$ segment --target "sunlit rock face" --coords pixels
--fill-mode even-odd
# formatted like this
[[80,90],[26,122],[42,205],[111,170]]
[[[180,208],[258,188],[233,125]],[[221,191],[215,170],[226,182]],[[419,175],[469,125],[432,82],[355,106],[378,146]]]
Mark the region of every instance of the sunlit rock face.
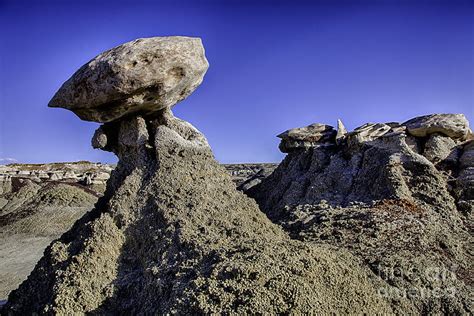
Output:
[[208,66],[201,40],[197,38],[175,36],[165,37],[141,38],[113,48],[99,55],[83,66],[65,82],[49,103],[49,107],[60,107],[71,110],[84,120],[99,122],[110,122],[124,116],[135,114],[148,114],[172,107],[178,102],[186,98],[200,85],[207,70]]

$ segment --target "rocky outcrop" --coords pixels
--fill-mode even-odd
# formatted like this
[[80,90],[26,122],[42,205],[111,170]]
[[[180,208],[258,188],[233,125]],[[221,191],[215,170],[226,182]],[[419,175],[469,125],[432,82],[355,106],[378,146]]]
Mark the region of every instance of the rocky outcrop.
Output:
[[204,50],[200,38],[174,36],[167,37],[141,38],[113,48],[99,55],[78,70],[69,80],[65,82],[49,103],[49,107],[62,107],[70,110],[77,114],[81,119],[98,122],[109,122],[130,114],[148,114],[169,108],[190,95],[201,83],[208,67],[208,63],[204,55]]
[[[109,182],[109,189],[96,208],[74,226],[72,230],[50,246],[28,280],[10,295],[8,309],[15,312],[36,311],[62,313],[86,312],[109,313],[119,312],[198,313],[229,311],[242,312],[259,311],[282,312],[289,309],[309,312],[315,306],[324,311],[339,309],[348,311],[352,309],[379,311],[389,310],[375,294],[363,273],[354,268],[355,263],[345,254],[323,248],[317,249],[291,240],[276,226],[270,223],[251,200],[235,190],[230,178],[215,161],[201,134],[183,121],[170,117],[152,123],[153,150],[138,141],[145,131],[138,129],[145,119],[137,118],[121,123],[116,153],[120,156],[120,161]],[[357,297],[369,306],[353,305],[352,298]],[[336,296],[346,292],[347,303]],[[131,133],[137,141],[136,145],[129,141]],[[327,285],[326,279],[333,280],[334,285]]]
[[271,175],[278,165],[274,164],[270,167],[266,167],[262,168],[257,172],[242,182],[237,186],[237,189],[242,191],[245,192],[254,186],[260,183],[267,177]]
[[466,141],[471,131],[463,115],[442,115],[438,114],[414,119],[404,123],[365,124],[329,145],[301,148],[290,152],[272,175],[246,192],[255,198],[263,211],[276,223],[280,225],[296,239],[317,244],[329,244],[346,249],[360,259],[375,277],[383,281],[379,294],[391,300],[397,312],[404,315],[411,307],[416,313],[454,313],[467,314],[473,309],[470,297],[472,290],[472,225],[472,141]]
[[[84,313],[103,314],[209,314],[287,313],[306,314],[316,311],[320,313],[352,313],[383,314],[393,312],[386,299],[377,295],[375,284],[348,252],[321,245],[312,245],[291,239],[280,227],[272,223],[258,208],[255,202],[236,190],[231,178],[215,160],[204,136],[190,124],[177,118],[167,109],[149,116],[138,115],[125,117],[101,126],[107,140],[104,149],[113,151],[120,159],[107,184],[107,189],[93,210],[80,219],[71,229],[47,248],[44,255],[26,281],[10,295],[4,311],[8,314],[26,314],[37,313],[70,314]],[[118,104],[117,111],[125,111]]]
[[458,200],[458,205],[461,211],[465,213],[468,217],[470,223],[473,223],[474,217],[473,218],[474,204],[474,142],[472,139],[463,147],[462,154],[460,154],[459,163],[459,172],[455,180],[451,179],[454,184],[455,188],[456,196]]
[[332,126],[317,123],[304,127],[291,129],[286,131],[276,136],[282,139],[280,143],[279,147],[282,152],[287,153],[292,151],[296,149],[307,148],[312,148],[310,147],[329,145],[333,143],[335,139],[337,133]]
[[79,161],[81,162],[41,164],[11,164],[4,166],[0,165],[0,196],[11,192],[15,183],[23,179],[27,179],[39,185],[45,185],[49,183],[65,183],[85,185],[89,189],[101,194],[105,189],[105,185],[109,177],[111,172],[115,166],[113,165],[98,163],[93,163],[85,161]]
[[397,133],[399,126],[391,126],[387,124],[379,124],[367,123],[357,128],[353,131],[347,134],[345,138],[349,146],[353,147],[357,147],[358,145],[362,145],[367,142],[375,140],[384,135],[388,133]]

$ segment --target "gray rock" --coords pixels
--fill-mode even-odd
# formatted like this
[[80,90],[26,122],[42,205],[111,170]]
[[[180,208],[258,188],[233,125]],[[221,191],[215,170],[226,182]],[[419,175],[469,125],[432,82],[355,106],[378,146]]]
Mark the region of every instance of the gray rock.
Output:
[[453,138],[466,139],[471,132],[469,127],[469,123],[464,115],[465,114],[433,114],[431,115],[427,115],[414,118],[402,124],[406,126],[409,133],[414,136],[421,137],[425,137],[434,133],[440,133]]
[[409,135],[407,135],[405,139],[405,141],[407,145],[414,153],[421,154],[423,150],[422,142],[419,138]]
[[371,123],[367,123],[357,128],[353,132],[347,133],[346,137],[347,141],[350,146],[356,146],[368,142],[375,140],[380,137],[388,133],[393,128],[388,125],[382,123],[376,124]]
[[[181,148],[192,148],[195,150],[206,151],[210,151],[210,146],[205,136],[190,123],[175,117],[174,116],[171,111],[165,111],[158,120],[160,126],[167,126],[167,128],[162,128],[158,127],[156,131],[156,137],[171,143],[173,143],[177,151]],[[155,142],[155,146],[162,146],[160,142]]]
[[134,113],[148,114],[169,108],[190,95],[201,83],[208,67],[208,63],[204,54],[204,50],[200,38],[180,37],[154,37],[134,40],[111,49],[99,55],[83,66],[69,79],[62,86],[49,103],[49,107],[61,107],[71,110],[84,120],[99,122],[110,122],[124,116]]
[[425,149],[423,153],[424,156],[433,163],[437,163],[442,161],[448,159],[448,158],[454,162],[459,158],[455,149],[457,144],[452,138],[436,133],[431,134],[428,140],[425,144]]
[[331,145],[335,144],[335,140],[336,132],[332,126],[327,125],[323,124],[316,123],[305,127],[291,129],[284,132],[276,136],[282,139],[279,147],[282,152],[287,153],[299,149],[304,149],[311,148],[317,146],[322,146]]
[[466,167],[460,171],[458,176],[456,179],[459,190],[460,199],[465,200],[472,200],[474,203],[474,167]]
[[457,186],[457,192],[459,199],[467,201],[471,200],[470,204],[472,205],[474,202],[474,141],[470,141],[465,144],[463,148],[463,152],[459,160],[459,172],[458,176],[456,180]]
[[252,176],[247,179],[237,187],[239,191],[240,190],[244,192],[248,190],[252,187],[258,184],[272,173],[276,167],[276,166],[272,168],[263,168],[258,172]]
[[385,123],[385,125],[387,125],[391,127],[391,128],[388,133],[387,133],[382,136],[387,137],[398,134],[406,134],[406,127],[397,123]]
[[93,148],[96,149],[104,149],[107,145],[107,136],[105,132],[102,127],[99,127],[95,132],[92,139],[91,143]]
[[134,147],[139,147],[146,144],[148,142],[149,136],[145,120],[141,117],[133,117],[129,119],[122,121],[121,124],[118,135],[118,142],[121,146]]
[[269,175],[275,170],[278,164],[274,163],[262,163],[250,164],[244,163],[246,164],[223,164],[223,166],[231,176],[233,181],[236,185],[237,188],[241,188],[241,185],[254,178],[257,177],[261,179],[262,176]]
[[92,185],[93,181],[92,183],[92,176],[88,174],[88,175],[85,176],[83,180],[83,183],[88,186]]

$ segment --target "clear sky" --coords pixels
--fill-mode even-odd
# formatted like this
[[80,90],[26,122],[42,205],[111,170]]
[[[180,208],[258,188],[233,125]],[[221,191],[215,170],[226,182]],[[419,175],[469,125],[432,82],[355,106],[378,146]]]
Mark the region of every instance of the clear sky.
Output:
[[21,162],[44,162],[86,160],[108,162],[116,162],[112,154],[90,148],[90,138],[98,124],[79,120],[71,111],[46,107],[48,102],[58,88],[83,64],[104,50],[139,37],[174,35],[202,37],[210,67],[202,85],[186,100],[175,106],[174,113],[189,122],[205,133],[219,162],[277,162],[282,158],[275,135],[287,129],[318,122],[334,125],[340,117],[350,130],[366,122],[403,121],[414,116],[436,112],[465,113],[474,126],[474,1],[329,1],[325,2],[229,1],[50,1],[0,0],[0,158],[13,158]]

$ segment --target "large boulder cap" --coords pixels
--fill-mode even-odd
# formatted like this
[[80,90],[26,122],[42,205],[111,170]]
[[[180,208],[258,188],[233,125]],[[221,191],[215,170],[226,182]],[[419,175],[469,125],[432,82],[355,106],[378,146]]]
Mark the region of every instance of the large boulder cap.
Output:
[[113,121],[130,114],[146,114],[160,111],[166,108],[170,108],[190,95],[201,83],[209,65],[206,59],[201,39],[188,37],[174,36],[166,37],[142,38],[121,45],[111,49],[99,55],[84,65],[64,83],[49,103],[49,107],[61,107],[72,111],[84,120],[103,123]]
[[432,114],[414,118],[402,124],[407,127],[408,132],[412,135],[418,137],[425,137],[435,133],[440,133],[452,138],[466,139],[471,132],[468,121],[463,114]]
[[280,151],[284,153],[288,153],[298,149],[305,149],[333,144],[335,140],[336,132],[332,126],[327,125],[323,124],[316,123],[304,127],[296,128],[288,130],[276,136],[282,139],[279,146]]

